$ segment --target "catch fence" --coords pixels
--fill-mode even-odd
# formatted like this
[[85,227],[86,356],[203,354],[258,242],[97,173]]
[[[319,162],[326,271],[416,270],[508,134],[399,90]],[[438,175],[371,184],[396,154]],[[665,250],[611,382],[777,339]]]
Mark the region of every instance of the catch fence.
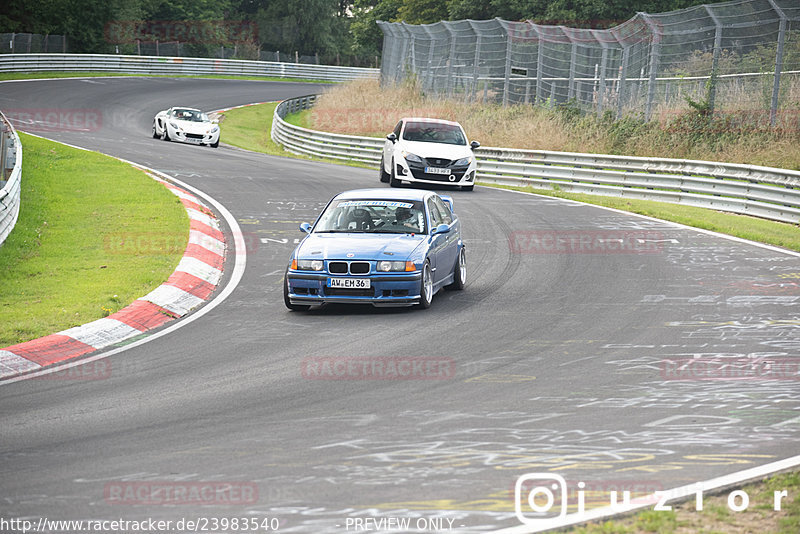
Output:
[[[583,110],[601,114],[609,110],[618,118],[630,114],[664,118],[687,109],[687,96],[701,113],[726,112],[738,120],[797,129],[800,106],[800,3],[796,0],[737,0],[657,14],[639,13],[625,22],[604,30],[508,21],[502,19],[449,21],[424,25],[378,22],[385,35],[381,70],[383,83],[396,83],[414,75],[427,92],[471,100],[552,105],[574,105]],[[603,21],[587,21],[579,26],[601,26]]]

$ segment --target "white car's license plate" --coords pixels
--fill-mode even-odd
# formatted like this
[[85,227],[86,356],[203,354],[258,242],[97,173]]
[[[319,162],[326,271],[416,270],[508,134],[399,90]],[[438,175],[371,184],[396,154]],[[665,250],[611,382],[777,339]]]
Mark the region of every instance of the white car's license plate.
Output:
[[359,289],[369,289],[371,280],[370,279],[350,278],[329,278],[329,287],[334,288]]
[[186,142],[195,144],[199,144],[203,141],[200,139],[187,137],[186,140]]
[[426,166],[424,172],[428,174],[432,174],[449,175],[451,174],[451,169],[449,168],[427,167]]

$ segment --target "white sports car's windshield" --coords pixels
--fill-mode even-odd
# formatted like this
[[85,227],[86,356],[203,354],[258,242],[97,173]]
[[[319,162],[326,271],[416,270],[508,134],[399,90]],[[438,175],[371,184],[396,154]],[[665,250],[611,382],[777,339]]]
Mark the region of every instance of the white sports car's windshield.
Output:
[[209,122],[208,116],[204,113],[195,110],[187,109],[174,109],[171,114],[175,119],[193,122]]
[[440,123],[410,121],[406,123],[403,133],[403,139],[408,141],[438,143],[458,145],[466,145],[466,139],[460,127],[455,125]]
[[425,219],[422,202],[414,201],[374,200],[358,200],[340,200],[332,202],[321,216],[314,229],[314,233],[394,233],[403,234],[408,233],[425,234]]

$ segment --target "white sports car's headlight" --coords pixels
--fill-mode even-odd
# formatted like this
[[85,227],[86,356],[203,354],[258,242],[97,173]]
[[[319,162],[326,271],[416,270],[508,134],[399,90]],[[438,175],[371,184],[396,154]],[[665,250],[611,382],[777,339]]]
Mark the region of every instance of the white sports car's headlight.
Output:
[[212,128],[209,133],[215,133],[220,129],[216,126]]
[[175,123],[174,122],[170,122],[170,126],[171,126],[176,130],[180,130],[179,126]]
[[453,165],[458,166],[470,165],[472,161],[471,157],[465,157],[455,161]]
[[402,151],[401,153],[404,158],[408,161],[414,161],[412,162],[422,163],[422,159],[418,156],[412,153],[406,151]]
[[297,270],[304,270],[321,271],[323,268],[323,260],[297,260]]

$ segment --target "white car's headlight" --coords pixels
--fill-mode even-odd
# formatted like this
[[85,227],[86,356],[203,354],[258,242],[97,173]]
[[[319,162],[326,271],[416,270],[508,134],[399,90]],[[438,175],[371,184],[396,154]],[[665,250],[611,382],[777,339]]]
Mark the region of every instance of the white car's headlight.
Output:
[[171,126],[176,130],[180,130],[179,126],[175,123],[174,122],[170,122],[170,126]]
[[380,272],[407,271],[414,271],[415,269],[413,262],[399,261],[379,261],[377,265],[377,270]]
[[302,270],[321,271],[323,268],[323,260],[297,260],[297,269]]
[[423,163],[422,159],[418,156],[412,153],[406,151],[402,151],[402,155],[407,161],[411,161],[419,163]]
[[465,157],[455,161],[453,165],[458,166],[470,165],[472,161],[471,157]]
[[212,128],[209,133],[214,133],[218,131],[219,129],[220,128],[216,127],[216,126]]

